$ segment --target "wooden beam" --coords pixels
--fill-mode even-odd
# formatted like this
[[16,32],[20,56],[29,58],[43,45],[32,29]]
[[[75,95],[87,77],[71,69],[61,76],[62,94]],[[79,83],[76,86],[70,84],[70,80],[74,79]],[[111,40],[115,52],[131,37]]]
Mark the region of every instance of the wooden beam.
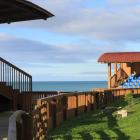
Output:
[[108,87],[110,90],[111,86],[111,63],[108,63]]
[[117,74],[117,63],[114,63],[114,74]]

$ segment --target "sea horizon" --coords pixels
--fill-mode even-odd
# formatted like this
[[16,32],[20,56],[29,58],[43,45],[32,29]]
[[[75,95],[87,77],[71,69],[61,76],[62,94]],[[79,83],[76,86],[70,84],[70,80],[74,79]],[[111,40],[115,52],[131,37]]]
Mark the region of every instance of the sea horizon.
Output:
[[80,91],[78,92],[83,91],[89,91],[96,88],[107,88],[107,81],[33,81],[33,91],[54,91],[69,92]]

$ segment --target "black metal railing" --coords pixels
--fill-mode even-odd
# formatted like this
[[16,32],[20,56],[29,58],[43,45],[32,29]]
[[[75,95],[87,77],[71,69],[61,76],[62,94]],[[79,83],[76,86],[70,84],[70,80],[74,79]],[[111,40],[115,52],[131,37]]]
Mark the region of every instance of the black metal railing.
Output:
[[16,89],[20,91],[21,92],[27,92],[32,91],[32,76],[20,69],[14,65],[12,64],[0,57],[0,82],[4,83],[8,86],[10,86],[14,89],[16,90]]

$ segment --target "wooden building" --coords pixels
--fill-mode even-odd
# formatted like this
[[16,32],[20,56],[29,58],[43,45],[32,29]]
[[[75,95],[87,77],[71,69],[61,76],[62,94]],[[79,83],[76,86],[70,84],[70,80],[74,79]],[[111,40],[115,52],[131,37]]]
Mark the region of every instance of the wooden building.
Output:
[[[135,88],[140,87],[140,52],[115,52],[113,53],[106,53],[102,54],[98,60],[98,62],[103,63],[107,63],[108,65],[108,88],[127,88]],[[114,65],[112,68],[112,64]]]

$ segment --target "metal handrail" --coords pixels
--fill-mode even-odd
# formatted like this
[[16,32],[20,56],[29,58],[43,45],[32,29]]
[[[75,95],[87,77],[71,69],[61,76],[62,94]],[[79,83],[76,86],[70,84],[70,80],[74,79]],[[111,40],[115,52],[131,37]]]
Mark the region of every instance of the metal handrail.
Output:
[[27,73],[24,71],[20,69],[14,65],[4,59],[0,57],[0,82],[2,82],[6,84],[7,86],[11,86],[13,89],[18,90],[21,92],[27,92],[32,91],[32,76]]

